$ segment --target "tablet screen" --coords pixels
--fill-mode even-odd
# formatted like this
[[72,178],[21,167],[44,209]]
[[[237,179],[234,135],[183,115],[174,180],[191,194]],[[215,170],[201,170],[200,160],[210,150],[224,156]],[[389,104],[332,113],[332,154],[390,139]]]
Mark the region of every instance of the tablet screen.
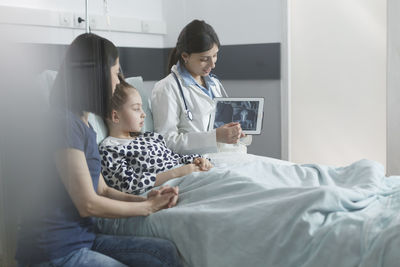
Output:
[[244,133],[247,134],[261,134],[262,125],[263,111],[264,98],[215,98],[215,110],[211,117],[211,122],[210,122],[214,129],[231,122],[239,122]]

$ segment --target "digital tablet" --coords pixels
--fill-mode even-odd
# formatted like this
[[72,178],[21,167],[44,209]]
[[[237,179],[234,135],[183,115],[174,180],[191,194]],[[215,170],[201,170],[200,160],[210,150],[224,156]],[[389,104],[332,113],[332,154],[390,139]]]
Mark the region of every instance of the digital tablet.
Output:
[[244,133],[252,135],[261,133],[263,116],[264,102],[264,98],[214,98],[215,104],[215,111],[211,115],[210,127],[211,125],[213,130],[214,129],[231,122],[239,122]]

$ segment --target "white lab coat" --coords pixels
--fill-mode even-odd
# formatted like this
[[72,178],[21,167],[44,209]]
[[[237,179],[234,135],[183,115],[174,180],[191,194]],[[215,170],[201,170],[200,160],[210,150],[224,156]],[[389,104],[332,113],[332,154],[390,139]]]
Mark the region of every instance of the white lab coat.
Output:
[[[232,145],[224,144],[216,142],[216,129],[209,130],[210,115],[215,109],[214,101],[201,90],[198,86],[194,85],[186,86],[175,65],[171,69],[177,76],[181,84],[183,92],[188,108],[193,114],[193,120],[191,121],[187,118],[185,108],[184,102],[180,93],[178,85],[172,73],[157,83],[152,91],[151,102],[155,131],[163,135],[169,148],[178,153],[185,154],[197,153],[199,154],[214,153],[220,151],[238,151],[246,153],[247,149],[245,145],[241,143]],[[210,87],[215,97],[223,97],[222,93],[221,84],[216,78],[212,77],[215,85]]]

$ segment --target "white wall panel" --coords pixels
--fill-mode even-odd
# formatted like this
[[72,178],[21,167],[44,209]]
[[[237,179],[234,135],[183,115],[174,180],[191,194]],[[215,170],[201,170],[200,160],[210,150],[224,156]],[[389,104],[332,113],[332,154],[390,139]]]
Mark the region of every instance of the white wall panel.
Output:
[[[5,12],[0,18],[0,29],[3,36],[7,34],[13,38],[24,42],[43,43],[68,44],[78,35],[84,31],[75,28],[80,27],[76,22],[78,16],[85,17],[85,0],[29,1],[18,1],[0,0],[0,10]],[[92,32],[110,39],[118,46],[128,46],[161,48],[164,44],[164,38],[163,36],[166,32],[166,26],[163,20],[163,12],[161,0],[150,0],[146,1],[134,0],[109,0],[106,8],[103,0],[89,0],[89,13]],[[84,30],[84,22],[80,26]],[[63,18],[61,15],[65,16],[65,25]],[[15,25],[6,25],[3,23],[13,24]],[[15,13],[17,16],[10,16]]]
[[281,42],[281,0],[275,0],[264,1],[254,0],[242,1],[220,0],[205,0],[201,1],[193,0],[171,0],[163,2],[164,13],[166,14],[167,27],[169,34],[166,39],[165,47],[173,47],[180,31],[185,25],[194,19],[203,19],[214,27],[223,45],[240,44],[249,44]]
[[290,152],[292,161],[301,163],[308,162],[335,165],[344,165],[363,158],[373,159],[386,165],[386,17],[386,1],[378,0],[337,0],[333,1],[323,0],[306,0],[300,1],[292,0],[290,18],[290,81],[291,93]]

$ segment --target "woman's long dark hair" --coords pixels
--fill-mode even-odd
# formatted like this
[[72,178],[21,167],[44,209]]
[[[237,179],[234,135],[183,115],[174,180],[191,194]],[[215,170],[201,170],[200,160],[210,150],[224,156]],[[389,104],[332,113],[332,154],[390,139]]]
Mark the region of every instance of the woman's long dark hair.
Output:
[[112,42],[95,34],[87,33],[79,36],[72,42],[67,51],[63,62],[61,65],[53,87],[50,99],[50,103],[53,108],[67,109],[75,113],[81,114],[85,111],[94,113],[101,116],[106,116],[107,106],[112,93],[111,82],[111,67],[115,65],[118,57],[118,51]]
[[220,43],[217,35],[213,28],[202,20],[194,20],[184,27],[179,36],[177,42],[176,47],[171,50],[169,57],[167,68],[167,73],[169,73],[173,65],[175,65],[179,60],[183,65],[183,60],[181,56],[182,53],[185,52],[189,54],[194,53],[201,53],[210,50],[215,43],[220,48]]

